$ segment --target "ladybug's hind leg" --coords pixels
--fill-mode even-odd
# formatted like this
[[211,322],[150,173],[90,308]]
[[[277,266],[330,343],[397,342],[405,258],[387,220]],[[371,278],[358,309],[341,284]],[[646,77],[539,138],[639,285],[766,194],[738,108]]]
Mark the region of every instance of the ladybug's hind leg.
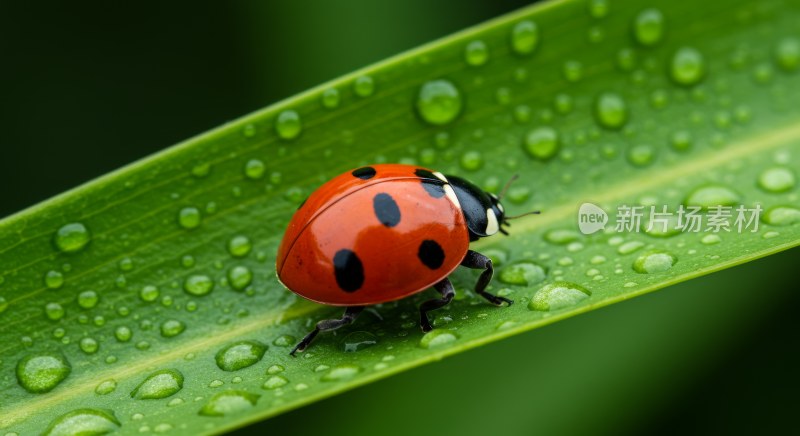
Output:
[[513,300],[504,297],[491,294],[485,291],[493,276],[493,265],[490,258],[482,254],[472,250],[468,250],[466,257],[462,260],[461,265],[473,269],[484,269],[477,282],[474,291],[493,304],[498,305],[502,305],[502,303],[513,304]]
[[420,306],[420,324],[423,331],[424,332],[432,331],[433,327],[428,319],[427,312],[433,310],[438,309],[450,303],[454,296],[454,289],[448,278],[445,278],[434,285],[434,288],[442,294],[442,299],[434,299],[426,301]]
[[290,353],[293,357],[297,351],[303,352],[318,334],[322,331],[330,331],[351,323],[356,319],[358,315],[364,308],[364,306],[352,306],[347,307],[343,315],[340,319],[334,319],[322,320],[317,323],[315,329],[309,333],[294,347]]

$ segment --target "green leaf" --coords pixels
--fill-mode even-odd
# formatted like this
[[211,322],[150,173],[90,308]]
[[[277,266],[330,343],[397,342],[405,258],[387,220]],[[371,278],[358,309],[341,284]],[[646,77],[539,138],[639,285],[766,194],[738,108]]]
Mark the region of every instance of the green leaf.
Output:
[[[800,14],[796,3],[787,1],[701,3],[653,1],[646,7],[632,1],[552,2],[525,9],[373,66],[211,131],[0,222],[1,332],[0,429],[18,433],[93,431],[214,433],[242,425],[457,352],[798,245],[800,205],[796,183],[800,149],[800,44],[795,30]],[[306,195],[330,177],[357,166],[381,161],[413,163],[464,176],[491,191],[498,191],[513,172],[521,178],[508,192],[506,207],[511,215],[541,208],[542,214],[513,221],[510,237],[494,236],[474,245],[494,258],[499,272],[490,290],[518,301],[509,308],[492,307],[470,292],[478,272],[458,270],[452,277],[458,293],[454,304],[435,313],[436,330],[423,337],[417,325],[417,305],[434,295],[430,292],[381,306],[335,334],[322,334],[302,357],[291,358],[287,351],[320,319],[338,317],[341,311],[308,302],[283,289],[274,276],[275,251],[289,218]],[[645,231],[642,227],[584,235],[577,230],[578,208],[587,201],[601,207],[615,219],[619,206],[725,205],[735,207],[762,208],[761,218],[742,232]],[[715,209],[706,207],[700,215],[708,222]]]

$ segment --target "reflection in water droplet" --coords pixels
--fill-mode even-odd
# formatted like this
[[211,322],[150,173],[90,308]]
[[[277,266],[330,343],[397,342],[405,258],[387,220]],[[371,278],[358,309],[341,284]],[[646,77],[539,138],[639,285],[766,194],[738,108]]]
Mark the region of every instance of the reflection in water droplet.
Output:
[[201,222],[201,217],[200,212],[197,208],[193,207],[183,207],[179,212],[178,217],[178,221],[181,227],[187,229],[191,229],[195,228],[199,226]]
[[793,37],[788,37],[781,40],[778,44],[775,52],[775,56],[779,67],[786,71],[792,71],[797,70],[800,65],[800,39]]
[[98,384],[95,389],[95,393],[98,395],[106,395],[113,392],[117,386],[117,382],[113,379],[108,379]]
[[573,306],[590,297],[592,293],[587,289],[574,283],[562,281],[558,281],[544,286],[535,293],[528,306],[529,309],[537,311],[551,311]]
[[328,109],[333,109],[339,106],[340,102],[340,94],[337,88],[329,88],[324,91],[321,96],[321,101],[323,106]]
[[253,275],[251,270],[247,266],[238,265],[228,270],[227,276],[229,283],[233,289],[237,291],[241,291],[248,287],[252,283]]
[[370,347],[374,345],[378,342],[378,337],[369,332],[363,331],[354,331],[347,334],[341,341],[345,352],[356,352]]
[[199,296],[206,295],[211,292],[214,286],[214,282],[207,275],[193,275],[186,278],[183,287],[186,292],[192,295]]
[[184,331],[186,327],[184,323],[178,320],[172,319],[164,321],[161,325],[160,330],[162,336],[168,338],[173,337],[178,335]]
[[355,94],[361,97],[368,97],[374,93],[375,85],[373,78],[369,76],[361,76],[356,78],[354,82],[353,87]]
[[466,45],[464,54],[465,60],[470,66],[480,66],[485,64],[489,58],[489,52],[487,44],[481,40],[474,40]]

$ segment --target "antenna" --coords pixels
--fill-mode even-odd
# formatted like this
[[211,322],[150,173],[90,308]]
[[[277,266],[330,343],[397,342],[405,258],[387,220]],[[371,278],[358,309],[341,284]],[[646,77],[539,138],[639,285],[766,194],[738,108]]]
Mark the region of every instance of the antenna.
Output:
[[511,184],[519,178],[519,174],[514,174],[505,185],[504,187],[498,196],[498,201],[502,199],[505,195]]

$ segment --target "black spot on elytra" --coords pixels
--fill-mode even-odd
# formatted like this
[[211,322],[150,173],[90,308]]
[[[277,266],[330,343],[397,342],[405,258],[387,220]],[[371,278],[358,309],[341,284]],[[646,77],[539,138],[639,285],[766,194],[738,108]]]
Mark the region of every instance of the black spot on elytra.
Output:
[[445,195],[444,186],[444,182],[439,179],[430,171],[419,168],[415,170],[415,175],[421,178],[423,188],[428,192],[428,194],[435,198],[440,198]]
[[368,180],[376,175],[376,170],[372,167],[367,166],[367,167],[358,168],[352,172],[353,176],[364,180]]
[[441,246],[435,240],[425,240],[419,245],[418,256],[421,262],[429,268],[435,270],[442,266],[445,258],[445,254]]
[[378,193],[373,200],[373,204],[375,215],[382,224],[388,227],[393,227],[399,223],[401,218],[400,210],[394,199],[388,193]]
[[336,253],[333,260],[336,282],[341,289],[346,292],[354,292],[362,287],[364,280],[364,272],[362,263],[356,254],[352,250],[342,249]]

